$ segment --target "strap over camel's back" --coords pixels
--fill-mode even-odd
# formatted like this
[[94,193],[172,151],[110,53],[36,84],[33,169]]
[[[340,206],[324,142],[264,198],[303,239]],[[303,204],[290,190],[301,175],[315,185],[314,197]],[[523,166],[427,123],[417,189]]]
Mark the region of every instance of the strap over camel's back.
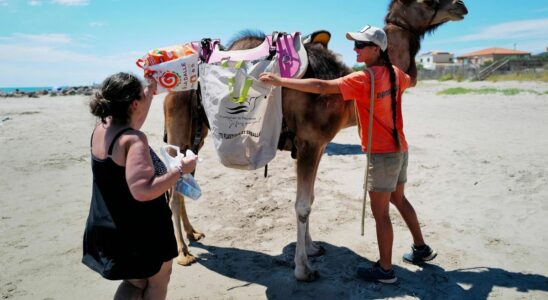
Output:
[[233,61],[252,61],[266,59],[270,57],[277,57],[281,76],[289,78],[301,78],[304,74],[308,65],[308,57],[299,32],[291,34],[275,34],[266,36],[262,44],[257,47],[251,49],[241,50],[224,51],[220,49],[219,44],[216,44],[207,62],[208,63],[217,63],[224,60]]

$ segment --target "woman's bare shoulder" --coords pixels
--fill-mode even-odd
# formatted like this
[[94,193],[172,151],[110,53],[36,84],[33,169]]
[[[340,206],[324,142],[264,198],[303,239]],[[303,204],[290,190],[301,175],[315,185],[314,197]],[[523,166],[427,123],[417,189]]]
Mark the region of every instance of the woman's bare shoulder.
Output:
[[132,147],[133,146],[144,146],[148,147],[148,140],[146,134],[145,134],[141,131],[133,129],[131,129],[124,133],[124,134],[120,140],[120,143],[124,146],[128,148]]

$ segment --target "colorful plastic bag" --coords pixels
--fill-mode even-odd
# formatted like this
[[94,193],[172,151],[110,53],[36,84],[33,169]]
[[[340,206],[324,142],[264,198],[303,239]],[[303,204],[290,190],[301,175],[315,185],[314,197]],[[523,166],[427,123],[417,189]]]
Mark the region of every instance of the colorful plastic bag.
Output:
[[136,62],[137,66],[143,68],[146,76],[152,76],[158,83],[158,93],[176,91],[183,91],[197,89],[198,79],[198,66],[200,49],[197,49],[197,44],[185,44],[155,49],[150,51],[144,56]]

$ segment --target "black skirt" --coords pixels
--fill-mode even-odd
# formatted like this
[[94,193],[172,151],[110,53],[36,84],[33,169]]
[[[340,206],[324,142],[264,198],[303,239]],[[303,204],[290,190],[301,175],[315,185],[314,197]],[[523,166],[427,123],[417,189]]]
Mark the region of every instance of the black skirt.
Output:
[[92,167],[94,175],[93,189],[89,215],[87,221],[83,239],[83,263],[107,279],[115,280],[126,279],[141,279],[151,277],[159,271],[163,263],[176,257],[178,253],[171,217],[171,213],[165,194],[151,201],[141,202],[134,199],[129,191],[125,178],[125,168],[117,165],[109,158],[103,161],[92,158]]

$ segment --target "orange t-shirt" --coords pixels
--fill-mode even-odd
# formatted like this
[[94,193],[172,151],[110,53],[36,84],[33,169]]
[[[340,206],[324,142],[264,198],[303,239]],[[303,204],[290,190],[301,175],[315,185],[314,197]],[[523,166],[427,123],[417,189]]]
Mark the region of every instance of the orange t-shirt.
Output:
[[[375,97],[371,153],[382,153],[403,152],[408,150],[408,145],[406,141],[403,129],[403,122],[401,106],[401,97],[404,90],[410,86],[411,81],[410,76],[405,73],[393,65],[396,77],[395,82],[397,86],[397,125],[400,141],[400,147],[398,150],[392,134],[394,126],[393,121],[390,88],[390,81],[389,72],[387,68],[383,66],[375,66],[370,68],[373,72],[375,81],[374,86]],[[359,118],[361,126],[362,149],[365,153],[368,147],[367,142],[371,91],[370,76],[368,72],[364,71],[360,71],[344,76],[339,86],[343,99],[348,100],[355,100],[358,108]]]

